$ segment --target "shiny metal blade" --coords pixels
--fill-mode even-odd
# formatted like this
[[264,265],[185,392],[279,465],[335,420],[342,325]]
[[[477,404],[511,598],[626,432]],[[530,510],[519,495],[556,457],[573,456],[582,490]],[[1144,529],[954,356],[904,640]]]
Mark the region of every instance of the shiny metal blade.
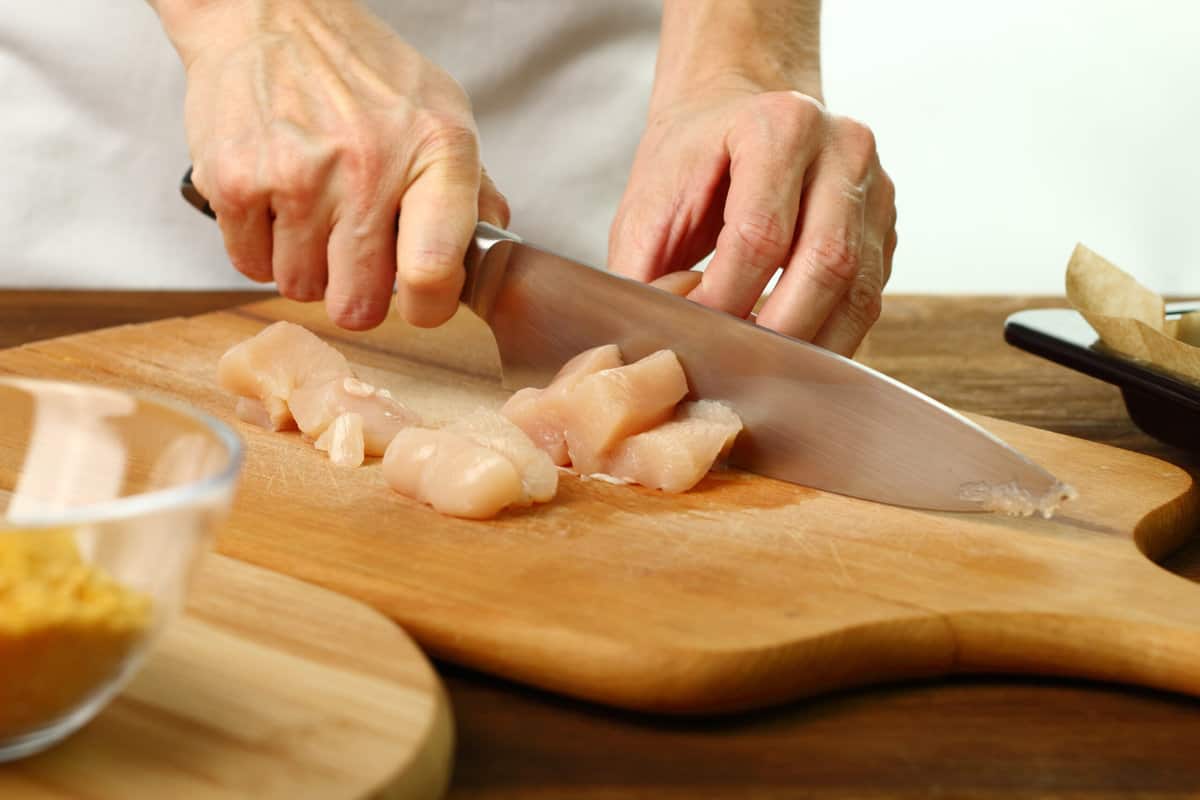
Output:
[[730,459],[734,465],[756,473],[828,491],[901,506],[952,511],[979,511],[992,496],[1026,492],[1039,499],[1061,489],[1055,477],[965,417],[883,374],[818,347],[779,334],[634,281],[603,272],[524,244],[509,233],[481,224],[475,247],[467,260],[468,276],[462,299],[491,326],[499,346],[506,384],[512,388],[545,385],[567,359],[590,347],[615,342],[629,362],[666,347],[677,352],[696,396],[723,401],[736,409],[746,426]]

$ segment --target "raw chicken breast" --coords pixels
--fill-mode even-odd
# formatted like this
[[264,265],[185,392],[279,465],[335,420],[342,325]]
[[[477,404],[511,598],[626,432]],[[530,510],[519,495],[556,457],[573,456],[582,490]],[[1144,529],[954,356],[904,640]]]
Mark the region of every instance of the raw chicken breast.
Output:
[[671,419],[675,406],[688,392],[687,380],[676,355],[668,350],[661,350],[627,366],[608,369],[584,377],[566,393],[562,407],[566,443],[571,463],[582,474],[604,472],[604,459],[620,441]]
[[301,326],[285,321],[279,321],[267,327],[253,337],[234,346],[221,357],[217,370],[218,382],[225,389],[239,396],[260,400],[268,413],[272,427],[278,430],[285,426],[289,417],[287,403],[296,387],[325,382],[352,374],[349,364],[341,353]]
[[389,445],[383,459],[382,469],[385,480],[394,491],[430,505],[440,513],[472,519],[486,519],[494,516],[507,506],[520,502],[523,492],[522,482],[517,470],[506,457],[460,434],[445,430],[434,430],[412,427],[400,431]]
[[682,403],[673,419],[648,431],[630,437],[618,444],[604,461],[603,472],[615,477],[671,493],[686,491],[696,485],[708,472],[717,460],[727,455],[743,426],[741,420],[733,410],[717,401],[705,401]]
[[547,387],[543,389],[529,388],[520,390],[511,396],[501,409],[501,413],[517,425],[535,444],[549,455],[554,464],[564,466],[570,463],[564,432],[566,396],[583,378],[604,370],[622,366],[623,361],[617,345],[606,345],[590,349],[577,355],[566,363]]
[[358,467],[362,465],[365,456],[364,447],[363,417],[356,413],[344,413],[335,418],[316,441],[314,445],[316,449],[327,452],[331,462],[338,466]]
[[558,470],[548,454],[537,447],[523,431],[500,413],[486,409],[480,409],[470,414],[447,423],[442,429],[461,435],[506,457],[516,469],[521,479],[523,489],[521,503],[528,504],[535,502],[546,502],[552,499],[556,493],[558,481]]
[[240,420],[268,430],[281,431],[295,428],[294,422],[286,403],[276,398],[270,399],[270,408],[261,401],[254,398],[240,397],[236,403],[235,414]]
[[400,430],[422,423],[417,414],[399,402],[386,390],[382,390],[355,378],[347,376],[298,386],[293,392],[288,402],[291,413],[301,431],[311,438],[318,438],[338,416],[353,412],[361,417],[365,454],[375,456],[383,455],[389,443]]

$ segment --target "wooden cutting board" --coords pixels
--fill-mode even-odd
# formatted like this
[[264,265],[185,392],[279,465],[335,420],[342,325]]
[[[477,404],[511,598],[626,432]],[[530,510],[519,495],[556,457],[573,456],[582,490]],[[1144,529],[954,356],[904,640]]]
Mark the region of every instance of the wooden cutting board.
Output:
[[[556,691],[635,709],[683,713],[728,711],[869,682],[966,672],[1033,672],[1132,682],[1200,695],[1200,588],[1151,564],[1190,535],[1200,517],[1200,498],[1187,473],[1149,457],[985,418],[980,422],[1079,489],[1080,498],[1053,520],[923,512],[878,505],[736,472],[713,475],[683,497],[566,477],[554,503],[484,523],[448,519],[388,491],[375,467],[336,469],[295,435],[271,434],[236,422],[250,449],[236,514],[217,546],[226,554],[291,574],[363,600],[395,618],[434,655]],[[363,336],[336,331],[323,318],[322,309],[272,300],[240,310],[101,331],[0,353],[0,371],[91,380],[180,397],[230,421],[233,402],[214,385],[213,369],[221,352],[278,318],[293,319],[330,338],[371,379],[435,418],[502,402],[494,345],[480,321],[465,314],[438,331],[416,331],[394,322]]]
[[296,800],[300,798],[437,798],[445,792],[452,753],[452,722],[440,683],[422,654],[398,627],[363,604],[284,576],[213,553],[199,571],[185,615],[171,624],[145,666],[128,687],[85,728],[53,749],[28,759],[0,766],[0,798],[127,800],[133,798]]

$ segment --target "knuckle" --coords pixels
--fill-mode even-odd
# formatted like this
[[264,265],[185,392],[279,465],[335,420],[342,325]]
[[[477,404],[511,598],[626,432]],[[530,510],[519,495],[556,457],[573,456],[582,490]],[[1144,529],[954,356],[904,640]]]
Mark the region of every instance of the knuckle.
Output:
[[316,144],[300,140],[294,132],[284,128],[280,128],[274,131],[269,143],[269,169],[272,205],[285,213],[299,216],[306,215],[315,209],[321,196],[329,169],[334,166],[339,154],[339,148],[326,144]]
[[317,285],[310,280],[304,278],[289,276],[280,276],[277,282],[277,288],[280,294],[290,299],[302,302],[309,302],[321,299],[324,293],[323,287]]
[[208,198],[215,209],[226,214],[247,211],[258,199],[264,191],[258,179],[256,166],[252,160],[228,154],[216,160],[211,171],[212,183]]
[[877,149],[875,135],[866,125],[845,117],[840,123],[836,135],[837,144],[836,149],[840,153],[849,172],[848,181],[863,186],[877,170]]
[[774,269],[779,266],[783,261],[791,244],[791,238],[782,222],[775,216],[764,213],[757,213],[751,215],[732,226],[740,254],[746,260],[757,266]]
[[811,98],[794,91],[772,91],[756,95],[756,102],[759,113],[778,123],[785,124],[810,123],[821,118],[824,113],[823,109]]
[[348,169],[362,180],[378,181],[384,172],[387,161],[387,151],[379,137],[365,128],[356,128],[342,147],[342,157]]
[[869,279],[864,279],[855,282],[851,287],[847,295],[845,306],[845,312],[852,322],[864,330],[872,326],[879,318],[882,312],[882,293],[877,280]]
[[266,283],[272,281],[272,273],[269,265],[265,266],[256,260],[252,260],[230,253],[230,259],[233,267],[240,273],[251,280],[260,283]]
[[885,171],[881,175],[881,182],[884,194],[885,201],[890,208],[894,211],[896,199],[896,188],[894,180]]
[[276,155],[272,196],[272,202],[278,211],[286,214],[300,216],[305,215],[315,207],[319,190],[319,175],[312,162],[289,147]]
[[877,144],[874,132],[866,125],[856,120],[844,117],[840,125],[839,136],[845,150],[863,159],[873,159],[877,151]]
[[340,168],[352,202],[361,215],[366,212],[378,201],[379,189],[384,180],[388,158],[382,143],[372,136],[359,136],[350,143],[344,146],[340,158]]
[[434,247],[420,249],[412,255],[411,259],[400,271],[399,279],[412,291],[421,292],[432,292],[447,290],[455,284],[462,277],[462,268],[455,251],[448,247]]
[[368,330],[382,323],[387,314],[388,306],[386,300],[382,302],[377,298],[370,296],[340,294],[336,295],[331,294],[326,297],[326,313],[336,325],[344,329],[356,331]]
[[821,123],[824,111],[813,99],[795,92],[787,91],[765,92],[757,96],[753,105],[754,112],[765,124],[765,134],[769,139],[777,142],[784,151],[794,153],[802,150],[812,130]]
[[803,262],[812,280],[818,284],[833,290],[841,290],[856,277],[859,271],[859,255],[857,246],[848,235],[824,235],[803,252]]
[[454,163],[469,163],[474,169],[479,170],[479,148],[477,136],[473,128],[466,122],[450,115],[429,113],[418,124],[417,148],[423,161],[438,161]]

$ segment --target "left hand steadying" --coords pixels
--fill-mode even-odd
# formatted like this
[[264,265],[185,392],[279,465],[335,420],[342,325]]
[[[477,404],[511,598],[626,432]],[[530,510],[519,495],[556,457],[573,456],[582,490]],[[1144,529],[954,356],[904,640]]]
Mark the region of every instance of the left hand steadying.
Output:
[[748,317],[772,277],[781,266],[785,272],[757,316],[758,324],[851,356],[881,312],[881,291],[889,278],[896,239],[895,186],[880,164],[872,131],[857,121],[830,113],[814,98],[792,91],[764,91],[749,83],[724,84],[718,88],[695,90],[652,108],[627,188],[610,232],[609,269],[646,282],[691,267],[715,248],[714,258],[688,298],[742,317]]

